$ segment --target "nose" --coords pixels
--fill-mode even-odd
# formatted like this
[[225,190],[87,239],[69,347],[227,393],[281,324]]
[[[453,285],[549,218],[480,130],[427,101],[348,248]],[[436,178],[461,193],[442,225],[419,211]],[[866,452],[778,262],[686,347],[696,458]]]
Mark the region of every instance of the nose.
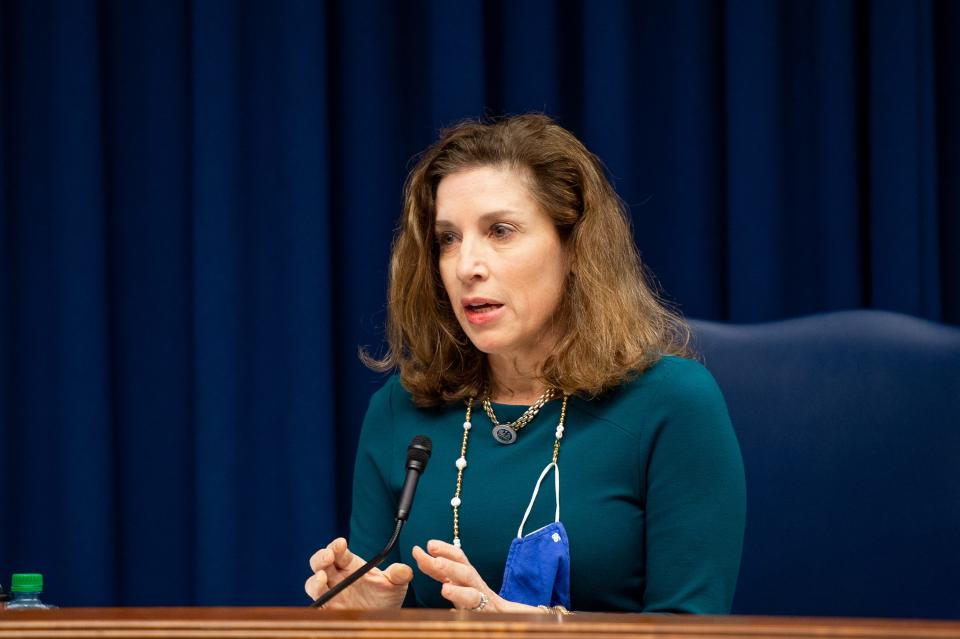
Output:
[[462,282],[467,283],[474,281],[481,281],[487,278],[489,274],[487,262],[487,257],[485,248],[482,243],[473,239],[464,238],[461,244],[457,264],[457,276]]

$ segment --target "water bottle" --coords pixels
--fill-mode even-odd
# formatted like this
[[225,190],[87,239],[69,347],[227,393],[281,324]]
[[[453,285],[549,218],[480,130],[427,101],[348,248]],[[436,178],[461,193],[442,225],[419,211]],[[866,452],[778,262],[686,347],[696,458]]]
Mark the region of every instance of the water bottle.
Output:
[[45,609],[56,608],[56,606],[45,604],[40,600],[39,595],[43,590],[43,575],[36,573],[18,573],[11,576],[11,592],[13,596],[12,600],[7,603],[7,610],[20,609]]

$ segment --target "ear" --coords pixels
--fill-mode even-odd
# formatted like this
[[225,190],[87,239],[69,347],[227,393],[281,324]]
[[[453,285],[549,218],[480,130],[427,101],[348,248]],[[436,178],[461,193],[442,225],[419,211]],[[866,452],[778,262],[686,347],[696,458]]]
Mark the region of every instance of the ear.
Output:
[[570,275],[575,276],[577,275],[577,262],[576,255],[571,246],[572,243],[569,237],[565,243],[564,241],[563,250],[563,254],[565,262],[565,269]]

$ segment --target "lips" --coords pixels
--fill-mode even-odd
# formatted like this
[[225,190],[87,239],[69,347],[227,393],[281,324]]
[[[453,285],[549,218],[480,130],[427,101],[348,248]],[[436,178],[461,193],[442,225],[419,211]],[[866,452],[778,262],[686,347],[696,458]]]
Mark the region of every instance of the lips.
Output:
[[499,317],[502,313],[503,304],[496,300],[488,298],[476,298],[466,298],[462,300],[463,307],[465,312],[466,318],[471,324],[477,325],[489,323]]
[[504,306],[500,304],[482,303],[484,304],[477,304],[467,305],[466,308],[467,310],[477,312],[488,312]]

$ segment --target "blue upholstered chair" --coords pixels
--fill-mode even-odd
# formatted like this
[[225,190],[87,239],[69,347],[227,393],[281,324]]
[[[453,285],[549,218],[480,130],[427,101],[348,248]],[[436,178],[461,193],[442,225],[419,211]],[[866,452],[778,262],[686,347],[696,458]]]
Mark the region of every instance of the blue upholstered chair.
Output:
[[767,614],[960,618],[960,329],[892,313],[853,310],[758,325],[731,325],[694,321],[695,345],[723,389],[744,457],[748,495],[747,530],[734,614]]

